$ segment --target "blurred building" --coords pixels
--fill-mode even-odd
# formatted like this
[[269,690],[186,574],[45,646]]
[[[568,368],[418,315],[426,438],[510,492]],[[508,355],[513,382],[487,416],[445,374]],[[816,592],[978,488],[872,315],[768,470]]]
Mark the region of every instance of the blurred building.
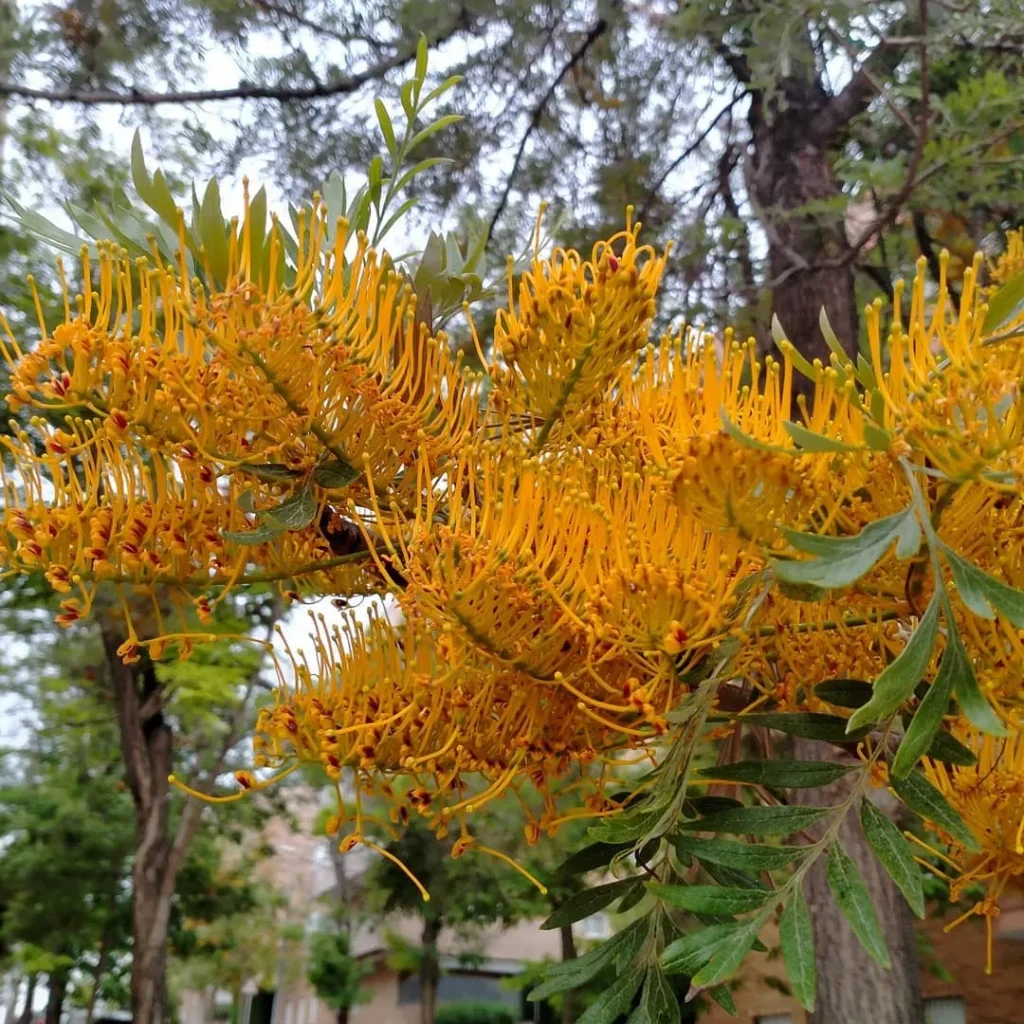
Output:
[[[944,921],[932,920],[918,923],[920,942],[920,983],[925,1002],[924,1024],[1020,1024],[1024,1019],[1024,899],[1015,906],[1006,905],[994,922],[994,959],[992,976],[985,975],[986,944],[984,927],[980,918],[969,919],[948,934],[943,931]],[[781,958],[770,953],[754,953],[750,955],[733,994],[739,1014],[733,1018],[715,1005],[701,1020],[701,1024],[803,1024],[807,1018],[804,1010],[781,990],[778,983],[786,980]],[[771,951],[775,937],[766,930],[761,938]]]
[[[287,820],[273,819],[263,835],[276,851],[263,866],[268,881],[287,898],[290,920],[303,922],[307,935],[326,924],[329,899],[357,900],[362,878],[374,853],[359,847],[342,856],[332,856],[331,845],[315,833],[315,821],[320,809],[315,792],[291,789],[288,805],[299,826],[294,831]],[[540,930],[537,922],[526,922],[508,929],[494,928],[478,933],[471,944],[453,934],[442,933],[439,943],[442,971],[437,1004],[461,1000],[501,1002],[519,1010],[524,1021],[533,1021],[537,1009],[503,981],[521,972],[529,961],[560,957],[560,933]],[[388,966],[389,938],[392,934],[412,944],[418,943],[421,924],[416,920],[392,916],[382,925],[357,927],[352,935],[352,952],[371,969],[363,985],[369,1000],[350,1011],[350,1024],[419,1024],[420,1000],[418,975],[398,973]],[[247,984],[239,1024],[336,1024],[336,1014],[318,999],[306,980],[300,951],[292,945],[283,951],[274,987],[261,989],[254,983]],[[227,1018],[231,1001],[228,993],[187,991],[180,995],[179,1024],[207,1024]],[[610,923],[600,914],[578,926],[581,937],[601,938],[610,933]]]
[[[925,1021],[906,1024],[1020,1024],[1024,1019],[1024,899],[1016,906],[1007,906],[995,921],[994,974],[985,976],[985,934],[980,919],[969,920],[947,935],[940,920],[922,923],[921,987],[926,1000]],[[325,925],[328,899],[356,901],[373,852],[360,848],[336,857],[323,837],[315,835],[315,821],[320,809],[315,793],[295,788],[288,803],[299,828],[282,819],[273,819],[264,835],[276,851],[264,866],[269,881],[286,896],[291,920],[301,922],[308,934]],[[504,983],[531,962],[561,957],[558,931],[540,931],[539,922],[524,922],[510,929],[493,928],[480,933],[469,947],[453,933],[441,936],[442,972],[438,1004],[459,1000],[502,1002],[518,1009],[523,1021],[540,1020],[540,1007],[524,1002],[523,993]],[[352,936],[352,952],[371,968],[363,987],[370,1000],[350,1011],[350,1024],[419,1024],[420,998],[418,976],[399,973],[388,966],[388,933],[417,945],[421,926],[417,920],[392,917],[383,925],[357,927]],[[336,1024],[336,1014],[318,999],[306,981],[301,947],[294,944],[282,953],[274,985],[263,989],[249,983],[238,1024]],[[806,1014],[786,993],[784,966],[778,955],[753,953],[732,990],[739,1014],[733,1018],[713,1004],[700,1024],[806,1024]],[[180,1024],[206,1024],[227,1019],[231,999],[225,992],[183,992],[179,1008]],[[575,925],[578,939],[602,939],[611,933],[611,921],[603,914]],[[768,931],[761,936],[769,949],[777,945]]]

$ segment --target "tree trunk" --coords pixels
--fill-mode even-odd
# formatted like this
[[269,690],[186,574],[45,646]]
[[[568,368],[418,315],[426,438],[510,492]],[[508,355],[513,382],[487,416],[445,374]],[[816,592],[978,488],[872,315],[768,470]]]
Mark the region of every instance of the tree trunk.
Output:
[[350,1007],[346,1006],[338,1008],[336,1015],[336,1020],[337,1024],[349,1024],[350,1011]]
[[21,975],[15,970],[5,973],[3,989],[6,1004],[3,1008],[3,1024],[14,1024],[17,1012],[17,998],[21,980]]
[[33,1008],[34,996],[37,983],[37,975],[33,973],[28,975],[27,982],[27,987],[24,1006],[20,1015],[17,1020],[17,1024],[30,1024],[33,1014]]
[[[560,926],[561,958],[563,962],[574,959],[577,955],[572,928],[572,924]],[[571,989],[563,995],[561,1014],[561,1024],[574,1024],[576,1017],[576,1008],[575,991]]]
[[[809,137],[809,124],[820,104],[817,85],[789,89],[790,107],[770,120],[759,119],[754,128],[756,168],[749,169],[748,186],[768,238],[768,273],[772,291],[772,308],[788,338],[810,361],[818,357],[827,367],[829,352],[819,325],[820,312],[824,308],[831,326],[849,352],[857,350],[858,324],[852,261],[840,266],[816,266],[850,256],[850,248],[846,235],[841,191],[834,174],[826,140]],[[806,206],[830,201],[837,204],[836,210],[806,212]],[[796,381],[805,392],[813,387],[798,377]]]
[[[113,620],[101,622],[101,631],[109,676],[117,708],[119,732],[126,780],[133,797],[136,823],[136,845],[132,870],[132,950],[131,989],[133,1024],[161,1024],[166,1016],[166,973],[169,920],[177,877],[199,825],[204,804],[194,798],[186,801],[173,836],[169,829],[169,804],[173,746],[171,728],[164,715],[164,693],[152,662],[145,653],[137,663],[126,666],[117,652],[124,638]],[[253,672],[206,778],[211,781],[221,772],[226,756],[248,721],[250,701],[259,680],[262,666]],[[275,597],[266,623],[269,637],[282,611],[282,601]],[[189,781],[199,783],[197,775]]]
[[116,652],[122,637],[104,628],[103,639],[118,712],[121,743],[127,781],[133,797],[136,820],[136,845],[133,868],[131,993],[133,1024],[161,1024],[165,1014],[166,951],[171,899],[181,857],[175,855],[169,831],[168,817],[172,743],[171,729],[163,717],[162,695],[153,664],[146,658],[134,665],[124,665]]
[[48,978],[48,998],[45,1013],[45,1024],[60,1024],[69,973],[67,968],[62,968],[51,973]]
[[[851,255],[845,233],[844,211],[830,156],[851,118],[865,105],[872,92],[858,75],[842,94],[830,98],[817,75],[809,38],[805,56],[792,56],[793,74],[779,81],[771,98],[755,89],[748,113],[754,151],[745,168],[749,193],[769,240],[769,269],[773,284],[773,308],[790,340],[808,357],[827,363],[828,350],[817,322],[823,307],[834,331],[851,354],[857,350],[857,317],[852,260],[837,266],[816,266]],[[839,835],[845,850],[856,862],[883,925],[894,968],[887,972],[867,956],[833,901],[825,880],[823,859],[808,874],[806,889],[814,926],[818,979],[817,1004],[808,1024],[863,1021],[872,1024],[914,1024],[923,1019],[912,913],[876,859],[851,812]],[[795,802],[831,806],[841,801],[850,783],[841,780],[826,789],[794,790]],[[815,741],[796,740],[793,756],[814,760],[836,759],[838,748]],[[806,211],[806,204],[837,200],[834,211]],[[736,72],[750,77],[742,58],[732,58]],[[806,393],[812,386],[798,377],[794,383]]]
[[[911,911],[866,842],[859,824],[857,809],[849,812],[839,834],[840,843],[861,872],[882,927],[893,965],[888,971],[869,957],[835,903],[826,881],[822,856],[806,876],[805,888],[814,930],[818,976],[816,1009],[808,1018],[808,1024],[835,1024],[847,1021],[863,1021],[872,1024],[915,1024],[925,1018],[919,984],[917,944]],[[844,778],[826,788],[793,790],[794,802],[816,806],[833,806],[845,799],[852,783]],[[798,739],[793,742],[793,757],[810,760],[836,760],[838,750],[833,745],[813,740]],[[817,826],[807,831],[816,836],[822,833]]]
[[437,1002],[437,994],[440,977],[439,957],[437,944],[440,932],[440,923],[431,917],[424,921],[422,936],[422,957],[420,973],[421,989],[421,1024],[434,1024]]

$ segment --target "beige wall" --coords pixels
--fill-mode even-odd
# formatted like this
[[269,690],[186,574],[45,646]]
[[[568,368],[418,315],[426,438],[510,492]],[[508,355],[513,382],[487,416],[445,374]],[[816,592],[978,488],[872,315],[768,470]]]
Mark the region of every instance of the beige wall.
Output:
[[[952,932],[944,933],[942,921],[928,921],[919,925],[919,932],[934,950],[933,958],[953,975],[952,982],[941,981],[929,967],[929,957],[922,957],[921,989],[925,998],[956,997],[964,1000],[967,1024],[1021,1024],[1024,1019],[1024,908],[1006,908],[997,922],[997,933],[1004,935],[994,943],[994,971],[990,977],[985,974],[986,945],[984,928],[979,918],[967,921]],[[749,958],[734,994],[739,1016],[731,1017],[717,1005],[701,1019],[701,1024],[754,1024],[758,1016],[776,1013],[790,1013],[794,1024],[804,1024],[806,1015],[796,1002],[773,989],[766,978],[786,978],[780,957],[771,958],[771,953],[753,953]],[[766,928],[760,937],[770,950],[777,945],[777,933]]]

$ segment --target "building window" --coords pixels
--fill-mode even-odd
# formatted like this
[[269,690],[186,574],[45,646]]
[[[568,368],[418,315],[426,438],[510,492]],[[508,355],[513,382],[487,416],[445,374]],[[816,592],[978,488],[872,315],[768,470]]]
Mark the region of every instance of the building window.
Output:
[[611,934],[610,922],[607,915],[598,913],[581,920],[578,926],[578,932],[581,938],[598,940],[608,938]]
[[[517,1006],[519,997],[516,991],[502,987],[500,976],[460,971],[443,973],[439,980],[437,996],[439,1004],[458,1001],[496,1002]],[[411,1005],[420,1003],[421,993],[419,975],[409,974],[399,979],[398,1005]]]
[[933,998],[924,1000],[925,1012],[925,1024],[966,1024],[967,1019],[964,1001],[959,998]]
[[778,1013],[774,1014],[760,1015],[755,1017],[755,1024],[793,1024],[793,1019],[791,1014],[787,1013]]

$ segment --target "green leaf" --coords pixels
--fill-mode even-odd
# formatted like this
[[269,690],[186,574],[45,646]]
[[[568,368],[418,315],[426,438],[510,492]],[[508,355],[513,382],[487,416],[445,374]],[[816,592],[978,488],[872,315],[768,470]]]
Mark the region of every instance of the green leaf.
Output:
[[885,452],[889,450],[893,436],[891,432],[880,427],[869,421],[865,421],[863,429],[865,441],[872,450]]
[[721,832],[759,836],[777,836],[788,835],[806,828],[835,808],[779,805],[750,807],[721,811],[693,821],[684,822],[680,827],[682,831],[698,831]]
[[302,529],[310,524],[316,516],[318,505],[313,495],[309,489],[304,488],[279,505],[265,513],[267,519],[288,530]]
[[943,543],[941,551],[951,568],[959,597],[974,614],[986,619],[993,619],[997,613],[1005,618],[1017,629],[1024,629],[1024,593],[1008,586],[961,557]]
[[584,956],[553,964],[546,969],[544,982],[529,993],[527,998],[532,1001],[544,999],[551,995],[578,987],[590,980],[614,960],[627,965],[635,956],[646,938],[649,921],[641,918]]
[[414,78],[421,85],[425,80],[428,64],[428,42],[425,35],[421,34],[417,43]]
[[801,888],[796,886],[781,915],[779,926],[781,950],[794,997],[809,1012],[814,1010],[816,987],[816,968],[813,929],[808,906]]
[[825,599],[829,593],[827,589],[808,584],[794,584],[781,580],[776,580],[776,585],[780,594],[791,600],[807,603],[818,603]]
[[853,452],[862,450],[863,446],[847,444],[827,437],[809,430],[802,426],[787,420],[783,422],[786,430],[794,442],[801,450],[816,453],[833,453]]
[[404,113],[410,121],[415,118],[416,110],[416,100],[415,96],[417,83],[413,80],[409,80],[402,84],[400,91],[400,98]]
[[861,804],[861,824],[867,840],[878,859],[903,894],[911,908],[918,917],[923,919],[925,915],[924,891],[921,874],[911,852],[907,841],[897,826],[868,799],[864,797]]
[[387,147],[387,150],[393,161],[397,161],[398,149],[394,129],[386,107],[381,98],[376,98],[375,103],[375,109],[379,126]]
[[697,774],[703,777],[723,781],[747,783],[786,788],[806,788],[827,785],[848,773],[854,766],[827,762],[781,760],[760,760],[741,762],[700,770]]
[[1007,281],[989,300],[987,313],[982,327],[983,333],[993,333],[1013,322],[1024,313],[1024,272]]
[[707,995],[709,996],[731,1016],[736,1016],[738,1011],[732,994],[728,986],[724,985],[719,985],[707,989]]
[[430,157],[422,160],[411,167],[407,168],[397,180],[395,184],[395,191],[399,192],[414,178],[424,171],[440,164],[451,163],[453,162],[451,158],[443,157]]
[[236,506],[242,511],[249,514],[256,512],[255,503],[255,497],[254,492],[250,489],[246,489],[240,494],[236,500]]
[[797,846],[769,846],[722,839],[704,838],[682,835],[674,838],[677,851],[693,855],[703,862],[708,862],[731,868],[750,871],[777,870],[785,867],[804,854],[806,850]]
[[132,181],[137,193],[148,205],[151,201],[152,193],[152,188],[149,174],[146,168],[140,132],[137,128],[132,139],[130,154],[130,166]]
[[738,921],[708,926],[698,931],[682,935],[666,947],[661,956],[661,962],[666,973],[679,973],[692,976],[710,959],[716,949],[744,925]]
[[586,918],[601,910],[627,891],[637,881],[631,877],[591,888],[575,894],[555,909],[552,913],[541,925],[541,929],[548,930],[558,928]]
[[741,808],[745,806],[742,802],[733,798],[722,796],[705,796],[691,797],[684,802],[684,812],[689,815],[707,815],[721,811],[736,808]]
[[664,807],[649,809],[642,805],[620,814],[610,817],[588,829],[588,835],[601,842],[616,843],[638,839],[656,825],[664,812]]
[[216,284],[222,286],[226,283],[228,266],[228,243],[222,211],[218,184],[216,179],[211,179],[207,186],[202,202],[199,226],[200,237],[204,248],[207,262]]
[[850,679],[832,679],[816,684],[813,689],[814,696],[834,706],[852,709],[859,708],[870,700],[873,691],[871,683],[862,680]]
[[787,335],[777,315],[773,313],[771,320],[771,333],[776,345],[780,345],[787,340]]
[[981,848],[976,839],[959,814],[948,802],[941,792],[930,782],[920,770],[914,770],[904,778],[890,778],[890,786],[905,805],[926,819],[942,828],[962,846],[972,852],[979,852]]
[[962,713],[969,721],[981,731],[996,736],[1008,736],[1008,730],[990,703],[981,691],[969,660],[964,652],[963,662],[967,670],[956,677],[954,684],[954,693]]
[[819,327],[828,347],[837,358],[840,366],[850,369],[853,364],[844,347],[831,326],[825,308],[821,307],[819,314]]
[[410,153],[430,137],[446,128],[463,120],[463,114],[448,114],[440,117],[416,133],[409,142],[405,152]]
[[594,869],[608,865],[617,854],[631,848],[633,843],[623,843],[617,844],[598,842],[589,845],[579,850],[562,863],[557,869],[556,873],[563,876],[583,874]]
[[772,894],[769,890],[707,885],[670,885],[652,883],[647,885],[648,892],[678,908],[696,913],[729,916],[760,909]]
[[927,756],[931,759],[954,765],[969,766],[977,764],[977,758],[973,752],[948,732],[940,729],[935,736],[927,752]]
[[817,739],[837,743],[845,743],[867,734],[870,730],[870,725],[854,733],[847,733],[848,720],[837,716],[808,712],[785,713],[781,712],[743,714],[738,720],[746,724],[760,725],[802,738]]
[[[630,1019],[628,1024],[680,1024],[680,1011],[678,1001],[661,967],[656,963],[648,966],[640,1007]],[[644,1014],[637,1021],[633,1020],[638,1014]]]
[[378,153],[372,159],[369,165],[368,172],[368,193],[373,203],[376,203],[380,195],[382,185],[383,165],[383,159]]
[[[707,875],[719,886],[728,888],[733,887],[748,890],[768,891],[769,887],[743,870],[721,865],[703,859],[698,856],[702,867]],[[677,850],[681,848],[677,845]]]
[[874,684],[872,698],[867,704],[855,711],[849,720],[848,726],[850,730],[876,722],[892,713],[911,696],[927,671],[936,643],[941,592],[936,590],[908,643],[898,657],[884,669]]
[[748,435],[732,422],[727,413],[725,407],[721,406],[719,410],[719,414],[723,430],[733,439],[745,447],[764,452],[774,452],[789,455],[793,454],[790,450],[760,441]]
[[891,961],[877,917],[865,884],[855,863],[835,842],[829,850],[826,861],[826,878],[837,904],[868,954],[884,967],[891,967]]
[[343,176],[336,169],[331,171],[322,188],[323,198],[332,222],[329,226],[333,232],[334,226],[333,221],[346,214],[346,191]]
[[267,250],[267,261],[265,266],[263,258],[266,230],[267,196],[265,188],[261,187],[252,198],[249,205],[249,225],[253,270],[257,272],[264,271],[269,268],[269,250]]
[[259,465],[248,465],[239,467],[239,471],[266,482],[276,482],[289,483],[295,481],[302,475],[300,471],[291,468],[284,464],[276,463],[268,463]]
[[317,485],[326,489],[334,489],[346,487],[362,476],[362,471],[346,463],[332,456],[329,460],[316,466],[313,473],[313,480]]
[[911,508],[868,524],[858,535],[843,537],[831,537],[784,530],[789,544],[798,550],[819,556],[815,559],[804,561],[787,561],[773,560],[772,565],[777,577],[791,583],[806,583],[829,589],[835,589],[848,586],[866,574],[886,553],[894,540],[899,541],[897,554],[910,547],[916,533],[918,548],[920,543],[920,534],[915,515]]
[[640,879],[634,879],[635,883],[632,888],[628,888],[619,903],[614,912],[617,914],[624,914],[640,903],[647,895],[644,885]]
[[267,521],[252,530],[246,531],[223,531],[222,535],[225,540],[245,545],[252,546],[269,542],[282,533],[285,528],[275,523]]
[[905,776],[928,749],[937,733],[948,710],[956,673],[962,669],[957,651],[948,641],[938,671],[914,715],[890,766],[890,774],[900,777]]
[[621,974],[610,988],[601,993],[589,1006],[584,1014],[577,1019],[577,1024],[611,1024],[621,1015],[629,1010],[635,994],[644,979],[645,968],[641,966],[633,968]]
[[703,988],[716,985],[728,979],[737,971],[756,940],[762,924],[762,919],[758,917],[738,930],[717,948],[708,962],[691,979],[691,988]]

